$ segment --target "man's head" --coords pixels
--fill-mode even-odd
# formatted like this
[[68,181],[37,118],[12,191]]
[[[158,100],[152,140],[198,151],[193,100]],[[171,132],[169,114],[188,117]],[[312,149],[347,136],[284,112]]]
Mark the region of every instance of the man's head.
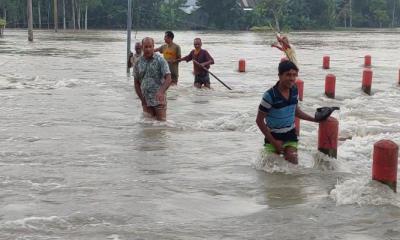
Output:
[[284,36],[281,38],[283,43],[287,45],[289,45],[289,41],[287,36]]
[[142,40],[143,56],[148,59],[152,57],[154,53],[154,39],[149,37],[147,37]]
[[289,89],[295,84],[296,78],[297,78],[299,69],[298,68],[294,63],[288,60],[287,60],[280,62],[278,69],[279,74],[278,74],[281,86],[285,88],[289,88]]
[[171,31],[166,31],[165,34],[164,39],[165,43],[169,44],[173,42],[174,36],[173,32]]
[[196,50],[197,50],[201,49],[202,45],[202,42],[200,38],[195,38],[194,41],[194,46]]
[[142,44],[140,42],[136,42],[135,46],[135,50],[136,54],[140,55],[142,52]]

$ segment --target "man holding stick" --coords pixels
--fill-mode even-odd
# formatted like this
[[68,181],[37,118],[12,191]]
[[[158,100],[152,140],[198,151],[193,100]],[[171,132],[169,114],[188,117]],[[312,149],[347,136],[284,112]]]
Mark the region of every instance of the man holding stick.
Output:
[[193,61],[194,75],[195,73],[194,85],[196,88],[200,88],[203,86],[206,88],[210,88],[210,79],[208,70],[210,67],[210,65],[214,64],[214,60],[208,52],[207,50],[202,49],[202,42],[200,38],[195,38],[194,41],[194,47],[195,49],[190,52],[187,56],[176,60],[180,62],[180,61],[185,60],[186,62]]

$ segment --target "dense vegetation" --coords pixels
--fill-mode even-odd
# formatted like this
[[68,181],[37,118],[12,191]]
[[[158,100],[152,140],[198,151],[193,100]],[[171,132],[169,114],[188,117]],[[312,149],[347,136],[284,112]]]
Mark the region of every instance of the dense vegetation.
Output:
[[[133,29],[248,29],[255,26],[273,26],[277,28],[290,29],[332,29],[338,27],[372,27],[376,28],[399,27],[400,0],[257,0],[257,6],[251,11],[243,10],[237,0],[197,0],[198,9],[189,14],[182,10],[187,1],[183,0],[133,0]],[[58,9],[58,18],[59,28],[78,29],[84,28],[87,19],[88,28],[113,28],[122,29],[126,27],[127,0],[38,0],[33,0],[34,28],[53,28],[53,3],[57,1]],[[7,21],[7,27],[25,28],[27,26],[26,13],[27,0],[0,0],[0,16]]]

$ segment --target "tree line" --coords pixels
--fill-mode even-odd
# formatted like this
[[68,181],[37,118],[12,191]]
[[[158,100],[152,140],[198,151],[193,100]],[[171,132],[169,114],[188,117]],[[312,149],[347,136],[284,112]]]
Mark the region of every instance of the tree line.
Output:
[[[350,28],[355,27],[359,28],[368,27],[379,28],[400,27],[400,0],[253,0],[256,4],[252,10],[242,8],[239,0],[196,0],[197,9],[190,13],[184,12],[187,0],[132,0],[132,11],[133,29],[191,29],[242,30],[254,27],[272,27],[278,29],[296,30],[331,29],[339,27]],[[59,29],[126,29],[127,0],[33,0],[33,19],[35,28],[54,28],[53,8],[55,3],[58,9],[57,20]],[[18,28],[27,28],[27,0],[0,0],[0,23],[6,22],[7,27]]]

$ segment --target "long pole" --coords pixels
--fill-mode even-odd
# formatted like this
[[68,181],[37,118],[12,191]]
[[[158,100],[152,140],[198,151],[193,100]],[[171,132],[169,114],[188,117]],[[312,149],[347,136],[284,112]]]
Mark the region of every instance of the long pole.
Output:
[[66,21],[65,6],[65,0],[63,0],[63,29],[66,30]]
[[86,3],[85,10],[85,31],[87,31],[87,24],[88,20],[87,22],[88,18],[87,20],[88,16],[88,6]]
[[394,0],[393,3],[392,17],[392,21],[391,25],[393,25],[390,27],[394,28],[395,24],[395,20],[396,6],[396,0]]
[[75,0],[72,0],[72,21],[74,32],[76,27],[74,26],[76,25],[75,20]]
[[41,1],[39,0],[38,3],[38,15],[39,29],[43,28],[42,27],[41,12]]
[[32,42],[33,40],[33,22],[32,5],[32,0],[27,0],[28,10],[28,41]]
[[231,88],[227,85],[220,79],[214,74],[207,69],[207,68],[203,66],[198,62],[194,60],[192,61],[197,65],[201,67],[211,75],[217,80],[224,86],[228,89],[231,90],[233,89]]
[[54,0],[54,5],[53,3],[54,11],[54,31],[57,32],[58,32],[58,7],[57,0]]
[[51,5],[51,1],[48,1],[47,17],[47,26],[49,30],[50,28],[50,19]]
[[352,28],[352,0],[350,0],[349,3],[349,16],[350,14],[349,18],[350,16],[349,21],[349,27]]
[[[127,57],[127,61],[129,60],[129,56],[131,51],[131,30],[132,26],[131,11],[132,9],[131,2],[132,4],[131,0],[128,0],[128,4],[127,19]],[[130,69],[127,63],[127,73],[130,73]]]

